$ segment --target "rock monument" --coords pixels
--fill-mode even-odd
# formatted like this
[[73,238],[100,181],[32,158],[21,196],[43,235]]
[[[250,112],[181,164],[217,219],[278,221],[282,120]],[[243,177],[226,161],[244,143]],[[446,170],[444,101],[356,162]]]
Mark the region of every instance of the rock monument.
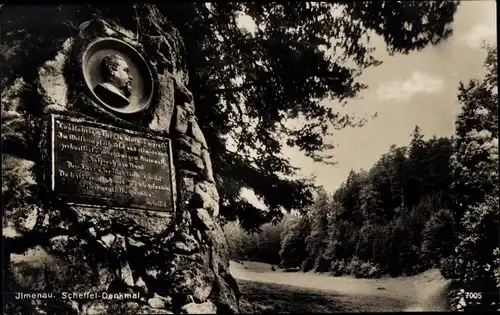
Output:
[[[219,201],[210,159],[210,152],[194,112],[193,96],[186,86],[188,79],[180,36],[172,27],[167,33],[162,29],[141,36],[101,17],[79,22],[79,29],[75,36],[63,39],[54,58],[43,63],[29,82],[21,76],[2,90],[2,190],[4,217],[3,226],[4,252],[5,314],[156,314],[189,313],[238,313],[237,284],[228,272],[228,246],[216,219]],[[152,9],[146,5],[141,17],[146,20]]]

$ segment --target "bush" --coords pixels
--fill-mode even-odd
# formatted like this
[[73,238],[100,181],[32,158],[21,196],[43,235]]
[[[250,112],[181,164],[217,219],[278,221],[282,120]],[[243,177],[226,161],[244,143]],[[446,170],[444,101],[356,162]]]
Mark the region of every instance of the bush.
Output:
[[457,267],[455,263],[455,257],[451,255],[449,256],[441,259],[439,263],[439,266],[440,272],[444,278],[448,279],[452,279],[457,277],[455,276],[460,273],[456,270]]
[[498,246],[496,249],[495,247],[494,253],[493,253],[495,257],[493,268],[494,272],[494,275],[497,287],[499,287],[500,289],[500,249]]
[[345,273],[354,276],[361,273],[361,267],[362,263],[357,257],[353,257],[349,263],[347,265],[345,269]]
[[304,260],[301,264],[300,268],[302,272],[307,272],[311,270],[311,264],[310,264],[308,259]]
[[300,267],[301,271],[305,272],[309,272],[309,271],[313,270],[314,264],[314,263],[310,257],[308,257],[302,262]]
[[[459,241],[456,247],[453,257],[444,261],[441,267],[444,277],[458,279],[462,288],[466,291],[485,292],[498,292],[497,259],[495,250],[498,246],[498,196],[490,197],[488,196],[485,202],[478,205],[469,207],[464,213],[461,223],[461,230],[458,236]],[[484,294],[482,302],[485,307],[496,308],[492,303],[498,303],[498,295],[490,294]]]
[[367,277],[372,278],[380,278],[383,274],[383,272],[379,265],[373,264],[374,263],[369,263],[367,275]]
[[339,260],[333,260],[331,264],[330,270],[330,274],[334,276],[342,276],[345,272],[346,265],[344,260],[337,261]]
[[358,278],[365,278],[369,277],[369,273],[371,269],[371,264],[368,262],[362,262],[357,271],[358,272],[354,275]]
[[367,261],[362,262],[358,258],[354,258],[349,264],[347,268],[350,270],[350,274],[358,278],[378,278],[382,276],[382,272],[379,266],[371,262]]
[[326,257],[325,259],[325,255],[321,254],[317,259],[315,265],[315,271],[321,273],[328,272],[331,262]]

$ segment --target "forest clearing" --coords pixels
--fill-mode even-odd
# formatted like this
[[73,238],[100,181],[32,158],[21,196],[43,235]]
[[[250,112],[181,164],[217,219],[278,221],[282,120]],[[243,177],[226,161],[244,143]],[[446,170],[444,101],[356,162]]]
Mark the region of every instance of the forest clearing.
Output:
[[[360,279],[347,276],[335,277],[309,272],[287,272],[277,267],[275,272],[271,270],[272,265],[257,262],[243,261],[230,261],[230,272],[237,281],[240,287],[242,312],[246,313],[265,312],[297,312],[301,311],[320,312],[335,312],[346,311],[350,312],[389,311],[402,311],[424,303],[433,294],[445,286],[446,282],[436,269],[429,270],[416,276],[406,277],[371,279]],[[437,311],[440,309],[431,309]]]

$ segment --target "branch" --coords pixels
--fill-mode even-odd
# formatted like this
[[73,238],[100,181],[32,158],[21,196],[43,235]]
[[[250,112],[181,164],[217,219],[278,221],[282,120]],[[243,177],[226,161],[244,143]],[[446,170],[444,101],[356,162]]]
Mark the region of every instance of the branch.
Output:
[[214,91],[217,95],[217,93],[238,92],[241,92],[247,88],[255,86],[253,83],[245,83],[241,85],[236,87],[226,88],[222,88],[214,89]]

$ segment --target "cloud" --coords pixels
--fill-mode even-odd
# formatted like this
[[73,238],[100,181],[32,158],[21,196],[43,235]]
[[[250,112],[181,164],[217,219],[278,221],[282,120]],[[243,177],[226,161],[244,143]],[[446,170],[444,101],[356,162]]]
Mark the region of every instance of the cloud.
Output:
[[491,41],[496,39],[496,30],[493,28],[484,24],[476,24],[474,27],[470,28],[468,32],[464,35],[460,37],[463,43],[472,48],[475,49],[481,48],[482,41]]
[[413,71],[411,77],[403,81],[393,81],[380,86],[377,90],[378,97],[382,100],[391,100],[391,99],[403,101],[409,100],[414,94],[421,93],[436,93],[442,90],[444,83],[442,78],[433,76],[429,74],[418,71]]

